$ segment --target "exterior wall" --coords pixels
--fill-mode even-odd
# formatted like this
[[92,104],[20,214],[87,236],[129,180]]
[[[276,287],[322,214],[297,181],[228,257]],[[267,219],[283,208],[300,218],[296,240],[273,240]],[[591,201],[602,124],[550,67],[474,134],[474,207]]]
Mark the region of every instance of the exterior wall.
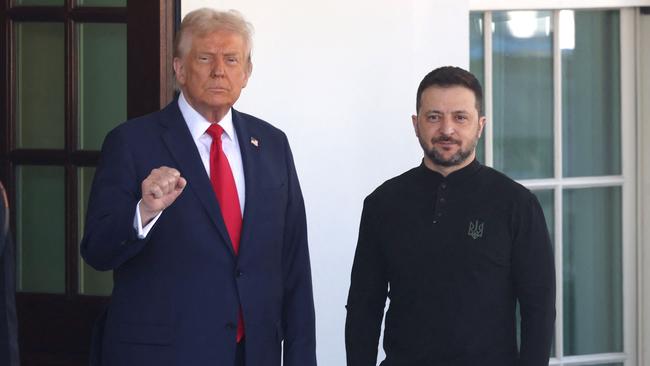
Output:
[[469,60],[468,11],[467,0],[458,1],[446,0],[437,1],[413,0],[395,1],[345,0],[313,1],[285,0],[270,1],[250,0],[183,0],[182,14],[203,6],[240,10],[255,27],[253,56],[254,70],[248,85],[235,108],[269,121],[287,133],[293,150],[307,208],[317,320],[319,363],[323,365],[345,365],[344,338],[345,306],[363,198],[383,181],[421,163],[421,151],[413,132],[410,117],[414,113],[416,89],[422,77],[434,67],[451,64],[467,68]]

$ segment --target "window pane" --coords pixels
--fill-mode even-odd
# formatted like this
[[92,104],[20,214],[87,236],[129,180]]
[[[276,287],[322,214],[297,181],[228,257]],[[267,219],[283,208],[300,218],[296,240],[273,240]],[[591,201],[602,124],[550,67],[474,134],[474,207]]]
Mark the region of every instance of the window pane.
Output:
[[63,23],[16,23],[15,30],[16,39],[17,97],[16,111],[17,115],[17,147],[22,148],[64,148],[64,28]]
[[621,187],[601,188],[571,189],[564,192],[563,242],[564,334],[564,347],[566,355],[581,355],[594,353],[623,352],[622,290]]
[[553,74],[551,12],[544,11],[493,12],[493,108],[493,122],[494,140],[494,166],[515,179],[530,178],[547,178],[553,176]]
[[552,242],[553,242],[554,236],[554,190],[537,190],[533,192],[539,201],[543,211],[550,236]]
[[[80,293],[87,295],[110,296],[112,289],[112,271],[99,272],[90,267],[80,256],[79,261],[80,265],[79,276],[79,285]],[[78,168],[79,190],[79,224],[78,222],[80,242],[83,235],[86,211],[93,177],[95,172],[95,168]]]
[[65,239],[64,218],[65,211],[64,194],[64,171],[63,167],[39,166],[21,166],[16,169],[17,185],[17,204],[18,290],[25,292],[54,293],[65,293],[65,252],[64,243]]
[[579,176],[610,175],[621,174],[620,65],[619,11],[561,11],[561,34],[563,89],[563,175],[572,177]]
[[16,0],[15,3],[17,5],[23,5],[28,6],[34,5],[55,6],[60,6],[64,5],[64,0]]
[[91,6],[112,7],[126,7],[127,3],[127,0],[78,0],[77,2],[79,6]]
[[[474,74],[484,88],[484,60],[483,25],[483,13],[470,13],[470,71]],[[485,163],[485,138],[482,136],[477,146],[477,158],[480,162]],[[482,116],[485,112],[485,106],[483,106]]]
[[79,114],[80,122],[79,145],[81,149],[92,150],[99,150],[107,132],[119,123],[126,119],[126,24],[85,23],[78,25],[79,53]]

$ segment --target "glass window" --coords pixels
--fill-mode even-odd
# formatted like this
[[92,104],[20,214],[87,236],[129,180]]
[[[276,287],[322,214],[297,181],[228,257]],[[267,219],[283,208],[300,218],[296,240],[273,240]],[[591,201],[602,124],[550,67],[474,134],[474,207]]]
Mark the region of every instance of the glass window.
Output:
[[593,353],[623,352],[622,285],[622,274],[621,191],[620,187],[594,188],[570,189],[564,192],[563,220],[564,264],[563,278],[564,304],[564,351],[566,355],[581,355]]
[[492,13],[494,30],[493,35],[493,115],[492,119],[494,139],[494,167],[515,179],[553,177],[553,90],[552,13],[548,11],[512,11]]
[[[24,22],[15,24],[16,50],[16,69],[17,99],[16,103],[17,125],[17,148],[64,148],[64,124],[65,116],[64,111],[65,101],[64,72],[64,23],[41,23]],[[33,108],[36,104],[40,108]]]
[[17,5],[24,6],[63,6],[64,4],[64,0],[15,0],[15,4]]
[[[482,86],[484,86],[484,58],[483,25],[483,13],[472,13],[470,16],[470,70],[478,79]],[[486,134],[484,133],[477,145],[477,158],[480,162],[485,163],[485,139],[483,136]],[[483,108],[482,114],[485,114],[485,108]]]
[[[470,15],[470,69],[482,82],[490,75],[493,85],[484,91],[488,100],[492,100],[490,121],[493,128],[492,141],[484,146],[491,146],[494,166],[533,191],[542,206],[556,254],[561,256],[558,294],[562,300],[557,309],[556,333],[561,334],[561,344],[554,344],[552,354],[556,365],[622,365],[621,360],[632,360],[631,350],[625,349],[624,337],[633,335],[633,323],[624,323],[623,288],[632,285],[635,274],[623,267],[623,243],[622,214],[626,209],[623,194],[629,175],[623,175],[622,166],[623,157],[622,140],[624,131],[633,142],[633,129],[623,130],[621,95],[624,87],[621,77],[621,26],[621,10],[551,10],[547,11],[507,11],[474,13]],[[492,31],[485,32],[481,24],[482,19],[492,19]],[[555,135],[555,124],[561,127],[561,134]],[[579,361],[571,356],[580,356]]]
[[127,3],[127,0],[77,0],[77,4],[80,6],[106,7],[126,7]]
[[543,211],[551,240],[552,242],[554,238],[554,226],[555,222],[554,217],[554,190],[537,190],[533,192],[539,201]]
[[78,27],[79,53],[79,148],[87,150],[99,150],[107,132],[118,124],[126,119],[126,24],[80,23]]
[[17,179],[17,205],[16,210],[17,216],[17,258],[18,290],[24,292],[55,293],[65,293],[65,247],[64,216],[65,212],[64,193],[64,171],[63,167],[43,166],[20,166],[16,169]]
[[562,55],[563,137],[563,165],[564,175],[572,177],[621,174],[621,137],[620,80],[620,28],[618,11],[567,11],[561,11],[561,26],[563,30],[560,41]]

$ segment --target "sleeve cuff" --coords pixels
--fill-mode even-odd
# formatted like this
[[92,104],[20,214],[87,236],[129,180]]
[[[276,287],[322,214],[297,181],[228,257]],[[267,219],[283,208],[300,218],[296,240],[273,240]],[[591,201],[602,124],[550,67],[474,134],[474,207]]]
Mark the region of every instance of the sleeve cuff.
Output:
[[161,215],[162,211],[151,220],[147,225],[143,227],[139,208],[140,208],[141,199],[136,206],[134,221],[134,229],[136,230],[138,239],[144,239],[148,234],[155,224]]

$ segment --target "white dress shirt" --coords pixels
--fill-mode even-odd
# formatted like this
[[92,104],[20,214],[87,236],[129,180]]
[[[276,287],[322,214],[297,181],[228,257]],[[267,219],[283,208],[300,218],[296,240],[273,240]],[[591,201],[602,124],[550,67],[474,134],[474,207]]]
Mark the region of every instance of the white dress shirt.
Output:
[[[239,142],[233,125],[231,109],[218,123],[225,130],[221,137],[223,150],[228,160],[236,185],[242,215],[243,215],[245,204],[245,183],[243,165]],[[210,150],[212,141],[212,137],[206,132],[212,123],[208,121],[190,105],[181,93],[178,100],[178,106],[191,134],[198,151],[207,175],[209,179],[210,173]],[[140,239],[144,239],[162,213],[162,211],[145,226],[143,228],[139,208],[141,200],[137,206],[134,221],[134,226]]]

